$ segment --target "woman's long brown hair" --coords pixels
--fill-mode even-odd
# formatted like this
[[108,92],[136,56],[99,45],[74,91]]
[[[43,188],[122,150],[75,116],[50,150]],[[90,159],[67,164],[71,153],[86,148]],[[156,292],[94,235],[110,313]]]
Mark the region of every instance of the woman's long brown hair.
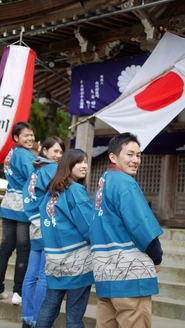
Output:
[[[79,149],[70,149],[65,152],[64,153],[59,162],[58,167],[58,168],[55,175],[50,182],[46,188],[45,193],[48,189],[53,197],[57,195],[57,191],[64,191],[64,189],[69,187],[70,185],[74,180],[72,176],[72,170],[74,166],[78,163],[82,162],[86,157],[87,159],[87,155],[83,150]],[[77,182],[85,186],[86,188],[86,177],[79,179]]]

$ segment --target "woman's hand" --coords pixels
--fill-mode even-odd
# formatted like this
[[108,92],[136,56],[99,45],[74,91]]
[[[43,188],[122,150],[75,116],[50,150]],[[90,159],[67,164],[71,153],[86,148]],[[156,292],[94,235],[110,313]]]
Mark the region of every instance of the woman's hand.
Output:
[[38,152],[41,150],[41,144],[39,140],[37,144],[38,146],[37,148]]

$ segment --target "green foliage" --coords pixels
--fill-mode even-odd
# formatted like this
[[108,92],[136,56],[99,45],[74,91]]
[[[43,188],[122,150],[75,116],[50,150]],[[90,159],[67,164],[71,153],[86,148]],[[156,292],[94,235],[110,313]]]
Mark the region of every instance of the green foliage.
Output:
[[47,137],[48,129],[48,125],[46,121],[44,119],[44,105],[40,104],[37,99],[33,99],[31,107],[29,122],[33,126],[35,135],[35,140],[43,142]]
[[65,141],[68,137],[68,127],[70,126],[71,122],[70,118],[68,117],[68,113],[62,112],[63,111],[57,109],[56,115],[56,119],[54,120],[44,118],[45,113],[45,109],[44,105],[39,103],[39,102],[35,97],[32,102],[29,121],[31,125],[32,125],[34,129],[35,137],[36,141],[40,141],[42,142],[48,137],[53,135],[57,135]]
[[68,128],[71,124],[71,120],[66,112],[60,111],[62,110],[57,110],[56,116],[57,122],[57,130],[58,136],[64,140],[68,138]]

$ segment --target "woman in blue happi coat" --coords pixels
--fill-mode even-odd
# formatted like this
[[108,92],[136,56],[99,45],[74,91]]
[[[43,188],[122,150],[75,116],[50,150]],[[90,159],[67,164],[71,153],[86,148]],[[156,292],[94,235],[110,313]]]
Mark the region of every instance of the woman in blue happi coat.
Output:
[[40,225],[40,217],[39,206],[44,196],[44,191],[47,185],[55,174],[60,159],[65,149],[65,145],[62,139],[56,136],[53,136],[46,139],[43,143],[37,158],[33,162],[34,170],[24,186],[23,191],[24,208],[30,222],[30,233],[31,249],[28,266],[23,284],[22,297],[22,321],[23,323],[22,328],[33,327],[35,326],[38,314],[46,293],[46,278],[44,270],[45,262],[45,254],[43,248],[43,243]]
[[49,184],[47,192],[40,206],[42,234],[46,256],[46,264],[45,269],[47,281],[47,288],[46,297],[42,305],[36,325],[36,328],[51,328],[60,311],[61,304],[66,293],[67,294],[66,305],[66,328],[84,328],[83,318],[86,308],[90,292],[91,285],[94,281],[92,271],[92,264],[89,237],[89,227],[91,212],[92,209],[88,193],[86,189],[87,158],[87,154],[83,151],[79,149],[70,149],[65,152],[60,161],[56,174]]

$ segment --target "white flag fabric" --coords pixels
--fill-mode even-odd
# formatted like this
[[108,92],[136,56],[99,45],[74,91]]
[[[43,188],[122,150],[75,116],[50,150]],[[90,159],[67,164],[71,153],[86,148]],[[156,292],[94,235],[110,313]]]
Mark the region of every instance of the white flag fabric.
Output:
[[36,55],[34,51],[27,47],[15,45],[10,45],[4,49],[3,55],[1,59],[0,68],[0,136],[1,134],[0,143],[0,163],[3,162],[8,152],[13,145],[14,144],[11,137],[11,131],[14,124],[19,121],[27,121],[29,117],[31,103],[32,97],[33,86],[33,82],[35,59]]
[[125,91],[116,101],[94,115],[111,126],[119,132],[131,132],[137,136],[141,144],[141,150],[144,150],[153,138],[175,117],[185,108],[185,92],[184,88],[185,82],[185,39],[167,32],[160,41],[150,56],[143,65],[132,81],[129,84]]

